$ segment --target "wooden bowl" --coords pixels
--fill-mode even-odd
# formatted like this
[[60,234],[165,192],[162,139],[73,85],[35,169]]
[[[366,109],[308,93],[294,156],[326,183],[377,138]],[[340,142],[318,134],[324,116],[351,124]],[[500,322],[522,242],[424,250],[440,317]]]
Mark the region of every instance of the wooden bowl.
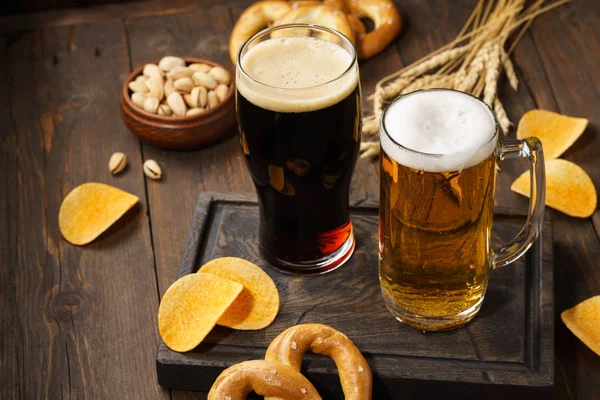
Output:
[[[234,94],[235,90],[234,74],[223,66],[208,60],[188,57],[183,57],[187,64],[194,63],[203,63],[214,66],[220,66],[228,70],[231,74],[232,79],[226,99],[216,107],[201,114],[187,117],[162,116],[150,113],[136,106],[130,98],[131,92],[127,85],[142,73],[143,65],[136,69],[129,75],[122,88],[120,105],[122,118],[127,127],[140,138],[154,146],[167,149],[186,150],[199,148],[215,141],[231,127],[235,120]],[[159,60],[153,62],[158,65]]]

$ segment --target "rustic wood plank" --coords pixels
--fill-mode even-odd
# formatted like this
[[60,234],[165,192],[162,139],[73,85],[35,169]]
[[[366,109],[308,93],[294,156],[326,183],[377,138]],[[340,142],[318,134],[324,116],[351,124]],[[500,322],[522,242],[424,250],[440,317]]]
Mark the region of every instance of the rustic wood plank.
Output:
[[[80,7],[49,11],[8,15],[0,15],[0,32],[8,32],[26,30],[54,26],[64,26],[91,23],[106,19],[122,19],[147,16],[173,15],[199,9],[214,4],[215,0],[172,0],[168,2],[157,0],[146,0],[146,1],[106,4],[88,7]],[[230,0],[226,3],[231,5],[248,3],[248,0]]]
[[[573,2],[537,19],[532,26],[531,35],[537,49],[536,53],[543,63],[545,76],[555,104],[548,104],[550,109],[566,114],[590,119],[590,123],[585,133],[561,158],[575,162],[587,171],[595,184],[596,188],[600,188],[600,130],[600,117],[597,112],[597,105],[600,100],[600,87],[597,67],[600,63],[600,6],[599,2]],[[600,294],[600,239],[591,219],[580,220],[553,211],[555,264],[556,277],[562,284],[557,286],[555,310],[557,314],[589,297]],[[600,358],[576,338],[562,323],[558,321],[556,328],[557,351],[556,356],[557,396],[562,398],[595,399],[600,398]],[[594,219],[600,218],[600,210],[596,209]]]
[[[142,175],[139,142],[128,134],[119,117],[119,89],[129,66],[123,25],[119,20],[91,24],[24,32],[4,37],[0,48],[1,66],[0,85],[2,133],[0,188],[4,191],[0,199],[1,248],[0,291],[2,344],[0,348],[0,360],[3,379],[0,389],[0,398],[166,398],[168,394],[156,384],[154,361],[157,338],[156,317],[158,299]],[[106,182],[138,195],[142,203],[93,243],[84,247],[71,246],[62,238],[58,228],[57,214],[62,200],[74,186],[90,181]],[[131,163],[123,175],[113,178],[106,169],[112,151],[125,151]]]

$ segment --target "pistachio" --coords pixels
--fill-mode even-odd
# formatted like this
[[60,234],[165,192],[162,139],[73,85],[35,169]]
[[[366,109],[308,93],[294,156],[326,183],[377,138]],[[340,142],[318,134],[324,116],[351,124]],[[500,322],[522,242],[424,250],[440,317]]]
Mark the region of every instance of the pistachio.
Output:
[[192,93],[184,95],[184,99],[190,108],[194,108],[198,107],[198,103],[200,90],[201,87],[194,87],[191,92]]
[[149,78],[155,76],[161,78],[162,78],[163,74],[163,73],[160,69],[156,64],[146,64],[143,69],[143,75]]
[[155,98],[147,97],[144,103],[144,110],[151,113],[156,114],[159,106],[159,100]]
[[208,92],[208,108],[211,109],[215,108],[219,103],[219,100],[215,92],[211,90],[211,91]]
[[131,81],[128,85],[129,89],[133,92],[138,92],[144,94],[148,93],[149,90],[145,83],[145,81],[139,80],[136,79],[135,81]]
[[225,84],[229,84],[231,80],[231,77],[229,72],[225,69],[219,66],[215,66],[207,73],[216,79],[219,83]]
[[173,85],[173,80],[169,78],[168,78],[164,86],[164,93],[165,97],[168,97],[171,93],[175,92],[175,89]]
[[232,77],[229,71],[222,67],[209,65],[204,63],[193,63],[188,66],[183,58],[171,56],[166,56],[161,59],[158,64],[146,64],[143,69],[143,74],[137,77],[127,84],[132,93],[130,98],[136,106],[148,112],[164,116],[177,116],[196,115],[216,107],[228,97]]
[[210,71],[212,67],[209,65],[202,63],[193,63],[188,66],[188,68],[192,69],[194,71],[204,72],[206,73]]
[[160,179],[162,175],[162,171],[160,167],[157,162],[151,159],[144,161],[143,168],[144,174],[148,177],[155,180]]
[[203,72],[198,71],[193,74],[192,78],[195,84],[198,85],[203,86],[208,89],[214,89],[217,87],[218,83],[215,78],[208,74]]
[[192,108],[188,110],[187,110],[185,115],[187,116],[191,116],[200,114],[205,112],[205,109],[203,108]]
[[114,175],[118,174],[124,170],[127,164],[127,158],[125,154],[121,152],[115,152],[110,158],[108,166],[110,172]]
[[189,77],[184,77],[174,81],[173,84],[174,88],[181,92],[188,93],[194,88],[194,81]]
[[156,99],[160,101],[164,96],[164,89],[162,77],[153,76],[146,80],[146,84],[149,90],[148,96]]
[[161,59],[158,65],[159,68],[164,71],[171,71],[174,67],[181,66],[185,66],[185,62],[182,58],[171,56],[166,56]]
[[206,107],[207,103],[207,96],[208,92],[206,88],[201,86],[197,88],[199,88],[198,102],[198,106],[201,107]]
[[223,83],[219,84],[215,90],[215,92],[220,102],[223,102],[227,96],[229,92],[229,87],[225,84],[221,84]]
[[144,107],[144,103],[146,99],[146,96],[142,93],[138,92],[134,92],[131,96],[131,99],[134,104],[139,107],[142,108]]
[[179,93],[175,92],[168,96],[167,101],[168,106],[169,106],[175,115],[180,116],[184,116],[186,111],[186,106],[184,101],[182,97]]
[[173,113],[170,107],[166,104],[160,104],[158,108],[158,115],[170,116]]
[[168,75],[171,79],[176,80],[180,78],[187,77],[191,77],[195,71],[192,69],[188,67],[182,66],[175,66],[168,74]]

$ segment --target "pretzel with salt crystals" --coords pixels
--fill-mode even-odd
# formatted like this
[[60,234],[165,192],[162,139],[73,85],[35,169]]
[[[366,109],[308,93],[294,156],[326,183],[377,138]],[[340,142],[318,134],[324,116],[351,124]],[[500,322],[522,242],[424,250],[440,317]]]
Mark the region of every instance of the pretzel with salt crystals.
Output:
[[361,353],[346,335],[326,325],[320,324],[305,324],[291,327],[283,332],[270,343],[264,359],[288,365],[297,371],[300,371],[302,360],[306,351],[329,356],[333,359],[337,367],[342,387],[346,400],[370,400],[372,395],[372,375],[369,365]]
[[[336,8],[322,4],[318,5],[307,5],[296,7],[274,22],[275,26],[298,23],[304,23],[321,25],[335,30],[341,33],[349,39],[354,45],[355,41],[355,35],[351,25],[343,12]],[[271,37],[278,37],[279,35],[273,32]]]
[[402,22],[401,18],[392,0],[346,0],[346,5],[350,13],[358,18],[365,17],[371,19],[375,26],[373,32],[358,34],[357,39],[357,51],[359,59],[367,59],[382,51],[396,36],[400,30]]
[[264,27],[279,19],[292,10],[292,7],[289,2],[281,0],[279,1],[274,0],[272,1],[263,1],[255,3],[250,6],[241,14],[233,28],[230,38],[229,45],[229,54],[232,62],[235,66],[238,51],[243,44],[251,37],[258,32]]
[[253,391],[262,396],[273,396],[285,400],[322,400],[315,388],[302,374],[291,367],[280,363],[263,360],[252,360],[233,365],[222,372],[214,383],[208,395],[207,400],[241,400],[246,398],[247,394]]

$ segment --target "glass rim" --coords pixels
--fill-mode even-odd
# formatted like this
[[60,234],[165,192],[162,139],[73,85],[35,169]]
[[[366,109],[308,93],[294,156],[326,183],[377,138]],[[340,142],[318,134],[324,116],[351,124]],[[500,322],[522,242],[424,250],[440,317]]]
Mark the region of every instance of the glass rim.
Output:
[[[255,34],[245,41],[238,51],[236,59],[236,69],[240,71],[244,77],[254,84],[269,88],[278,90],[293,91],[309,90],[325,86],[340,80],[346,77],[353,70],[357,63],[357,55],[356,48],[346,36],[336,30],[316,24],[298,23],[274,26],[265,29]],[[244,69],[241,63],[242,53],[248,46],[252,42],[258,38],[279,30],[294,28],[308,28],[329,33],[338,37],[350,47],[351,51],[352,61],[346,70],[336,77],[329,81],[313,86],[298,88],[286,88],[269,85],[254,79]]]
[[494,121],[494,134],[490,137],[491,138],[476,149],[479,150],[489,145],[494,140],[498,138],[499,130],[499,123],[496,115],[491,107],[481,99],[471,94],[454,89],[442,88],[431,88],[427,89],[421,89],[396,97],[386,108],[381,115],[380,126],[380,130],[392,143],[394,145],[402,149],[415,154],[430,157],[440,158],[453,155],[455,153],[427,153],[407,147],[397,142],[388,132],[385,126],[385,118],[389,109],[390,109],[393,104],[411,95],[422,92],[437,91],[456,92],[470,97],[482,104],[490,111]]

